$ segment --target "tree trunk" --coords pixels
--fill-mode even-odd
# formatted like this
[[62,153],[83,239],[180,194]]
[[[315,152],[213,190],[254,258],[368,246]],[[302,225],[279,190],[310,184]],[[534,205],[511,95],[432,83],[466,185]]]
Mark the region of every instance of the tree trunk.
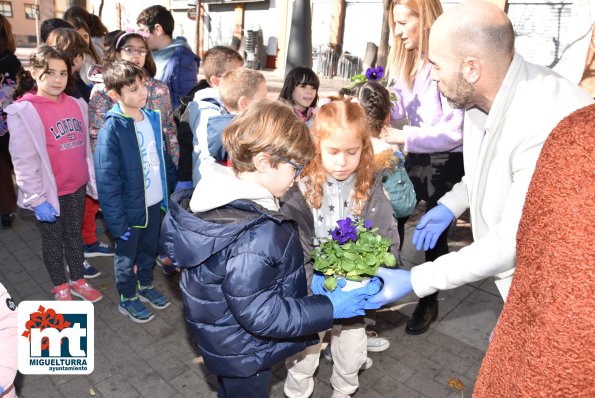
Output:
[[383,16],[382,20],[381,29],[380,43],[378,48],[378,52],[377,56],[376,65],[381,65],[384,67],[386,67],[389,50],[389,37],[390,33],[389,24],[389,13],[393,11],[390,8],[391,0],[383,0]]
[[104,6],[104,0],[101,0],[98,10],[98,15],[100,19],[102,15],[102,11]]

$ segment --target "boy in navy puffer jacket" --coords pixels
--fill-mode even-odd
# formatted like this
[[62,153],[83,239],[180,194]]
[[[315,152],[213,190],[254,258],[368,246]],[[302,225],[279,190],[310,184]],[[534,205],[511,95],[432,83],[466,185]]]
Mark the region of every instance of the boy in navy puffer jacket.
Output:
[[172,203],[162,225],[161,245],[166,255],[183,270],[180,282],[186,318],[208,369],[219,376],[219,397],[263,398],[269,396],[268,389],[272,366],[318,341],[316,333],[330,327],[333,319],[363,314],[362,306],[369,295],[378,290],[381,282],[377,279],[362,289],[346,292],[336,289],[323,295],[308,296],[302,249],[296,223],[279,212],[278,200],[292,185],[306,163],[313,157],[314,147],[308,128],[296,116],[288,105],[264,99],[256,103],[238,116],[224,131],[222,140],[232,162],[232,169],[213,162],[208,165],[212,168],[200,181],[193,194],[189,189],[172,194]]

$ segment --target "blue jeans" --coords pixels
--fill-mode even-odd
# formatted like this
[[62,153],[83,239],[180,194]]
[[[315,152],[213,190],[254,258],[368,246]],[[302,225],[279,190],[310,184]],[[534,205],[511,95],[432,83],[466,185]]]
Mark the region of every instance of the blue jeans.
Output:
[[[160,202],[149,207],[147,212],[148,220],[146,228],[131,228],[131,233],[128,240],[116,239],[115,246],[115,258],[114,262],[116,283],[117,288],[120,294],[127,298],[136,295],[136,281],[138,280],[142,286],[147,286],[151,284],[153,279],[153,269],[158,248],[158,241],[161,222]],[[137,265],[137,273],[135,274],[133,269],[135,264]]]
[[218,398],[265,398],[269,397],[269,383],[273,372],[269,369],[269,370],[262,371],[253,376],[242,378],[225,377],[221,376],[218,377],[219,387],[218,394]]

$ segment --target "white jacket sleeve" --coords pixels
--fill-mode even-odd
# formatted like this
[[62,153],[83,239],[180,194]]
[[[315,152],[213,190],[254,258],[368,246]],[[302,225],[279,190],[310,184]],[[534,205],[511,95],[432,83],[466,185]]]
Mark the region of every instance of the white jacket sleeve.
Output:
[[[468,283],[476,281],[508,271],[515,267],[516,244],[516,237],[519,223],[527,192],[544,139],[542,135],[536,135],[519,144],[512,156],[511,169],[512,183],[509,190],[505,194],[502,210],[499,220],[496,224],[489,226],[489,231],[484,235],[478,238],[470,245],[456,252],[450,253],[439,258],[432,262],[427,262],[412,269],[412,285],[415,292],[418,296],[423,297],[440,290],[452,289]],[[456,200],[443,202],[444,196],[440,201],[452,210],[460,210],[456,205]],[[448,206],[449,203],[455,203],[455,209]],[[453,191],[445,196],[456,193],[454,186]]]

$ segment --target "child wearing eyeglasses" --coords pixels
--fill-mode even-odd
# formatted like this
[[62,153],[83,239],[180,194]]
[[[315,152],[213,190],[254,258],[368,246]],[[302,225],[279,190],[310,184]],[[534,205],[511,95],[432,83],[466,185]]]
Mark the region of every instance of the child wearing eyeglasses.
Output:
[[222,140],[232,162],[231,169],[212,162],[213,172],[205,174],[194,191],[184,190],[173,194],[170,209],[163,222],[161,244],[175,265],[182,268],[180,283],[186,319],[207,367],[219,380],[219,397],[268,398],[272,366],[318,341],[316,333],[331,326],[333,318],[349,317],[362,313],[361,306],[368,294],[378,289],[379,280],[371,282],[372,286],[348,292],[336,289],[323,295],[308,296],[300,237],[295,222],[279,212],[278,200],[292,185],[301,168],[311,160],[315,153],[312,139],[306,125],[302,123],[287,104],[263,99],[236,117],[223,133]]
[[[110,47],[106,52],[104,60],[105,65],[120,59],[131,62],[144,69],[146,75],[147,99],[146,108],[160,111],[161,117],[161,127],[168,151],[175,165],[178,163],[180,149],[178,144],[176,127],[174,122],[172,106],[168,88],[166,84],[154,78],[156,69],[152,54],[146,43],[145,33],[138,31],[129,30],[121,32],[114,37]],[[99,70],[92,78],[96,83],[91,93],[89,108],[90,129],[92,148],[94,148],[98,132],[103,125],[106,113],[112,108],[115,103],[108,95]]]

